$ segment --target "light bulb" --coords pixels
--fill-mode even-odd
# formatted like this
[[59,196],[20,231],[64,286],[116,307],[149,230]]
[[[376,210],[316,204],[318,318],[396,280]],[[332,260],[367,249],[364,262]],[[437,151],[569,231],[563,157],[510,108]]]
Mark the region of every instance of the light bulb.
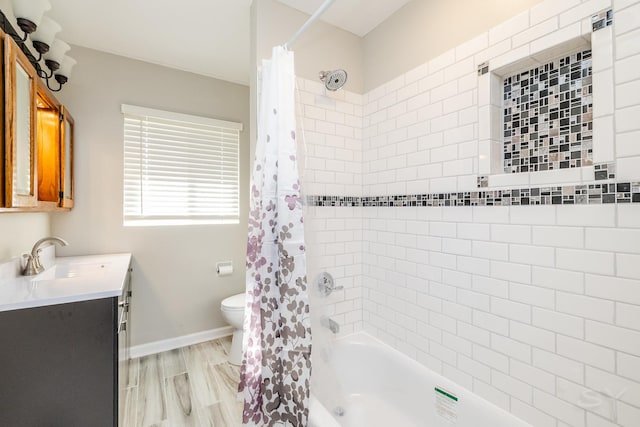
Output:
[[56,73],[56,75],[61,75],[67,77],[65,78],[69,78],[73,67],[77,62],[76,60],[70,57],[65,55],[62,61],[59,69]]
[[47,16],[43,16],[42,20],[36,31],[30,36],[35,46],[36,42],[40,43],[49,47],[52,45],[55,35],[62,29],[60,25],[56,22]]
[[27,33],[32,33],[40,23],[44,13],[45,12],[51,9],[51,5],[48,0],[13,0],[13,11],[16,18],[21,29]]
[[60,65],[63,59],[66,52],[70,50],[70,46],[62,40],[55,39],[52,43],[48,52],[44,57],[47,62],[54,62]]

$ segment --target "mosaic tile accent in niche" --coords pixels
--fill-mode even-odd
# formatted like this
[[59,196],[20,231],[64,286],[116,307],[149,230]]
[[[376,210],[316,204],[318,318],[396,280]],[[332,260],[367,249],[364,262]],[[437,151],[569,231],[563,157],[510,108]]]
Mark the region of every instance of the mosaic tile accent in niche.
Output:
[[530,172],[571,168],[591,165],[593,157],[592,129],[592,69],[591,50],[586,50],[559,58],[552,62],[505,78],[503,84],[503,115],[504,173]]

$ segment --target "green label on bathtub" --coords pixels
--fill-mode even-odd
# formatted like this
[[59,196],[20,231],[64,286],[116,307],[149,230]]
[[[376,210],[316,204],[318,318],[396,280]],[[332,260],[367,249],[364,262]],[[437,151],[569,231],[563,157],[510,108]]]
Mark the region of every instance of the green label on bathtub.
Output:
[[457,422],[458,415],[457,411],[458,397],[452,393],[440,387],[435,387],[435,410],[439,417],[451,423],[456,424]]
[[458,398],[454,395],[444,390],[437,387],[435,387],[435,391],[457,402],[458,400]]

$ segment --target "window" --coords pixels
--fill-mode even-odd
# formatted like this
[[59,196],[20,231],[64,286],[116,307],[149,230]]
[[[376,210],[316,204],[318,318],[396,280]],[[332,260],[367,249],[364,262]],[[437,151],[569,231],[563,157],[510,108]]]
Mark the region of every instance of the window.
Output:
[[239,135],[243,124],[122,104],[124,123],[124,200],[123,205],[124,225],[167,225],[239,223]]

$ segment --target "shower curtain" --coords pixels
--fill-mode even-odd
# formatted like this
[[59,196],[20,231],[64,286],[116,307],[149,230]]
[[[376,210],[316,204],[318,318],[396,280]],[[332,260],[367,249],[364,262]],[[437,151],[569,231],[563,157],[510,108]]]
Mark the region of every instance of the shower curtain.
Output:
[[301,193],[296,160],[295,80],[293,54],[282,47],[274,47],[271,60],[263,62],[258,95],[258,136],[252,180],[247,251],[247,304],[244,327],[244,351],[239,390],[244,400],[243,426],[288,426],[303,427],[307,425],[310,378],[311,374],[311,333],[307,282]]

